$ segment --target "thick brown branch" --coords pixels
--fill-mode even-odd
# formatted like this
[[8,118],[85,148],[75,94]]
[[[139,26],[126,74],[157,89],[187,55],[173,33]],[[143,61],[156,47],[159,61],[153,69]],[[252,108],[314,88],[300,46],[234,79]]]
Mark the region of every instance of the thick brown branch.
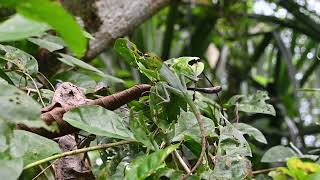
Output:
[[128,0],[94,0],[90,1],[84,0],[61,0],[62,5],[75,15],[80,16],[87,31],[88,31],[93,35],[95,39],[92,39],[89,44],[89,48],[84,58],[87,61],[92,59],[102,52],[104,50],[112,45],[112,44],[117,38],[125,36],[132,32],[135,28],[153,15],[169,3],[169,0],[134,0],[136,1]]
[[[69,108],[55,107],[51,111],[45,112],[41,114],[41,118],[47,125],[51,125],[55,122],[59,128],[59,132],[52,132],[47,130],[43,128],[31,128],[23,124],[18,124],[16,128],[30,131],[39,135],[51,138],[59,137],[64,135],[73,133],[79,130],[73,127],[63,120],[63,114],[68,111],[78,106],[74,106]],[[91,101],[85,104],[92,105],[99,105],[105,108],[110,110],[114,110],[144,95],[148,91],[150,90],[151,86],[146,84],[140,84],[128,89],[114,94],[109,96],[104,97]]]

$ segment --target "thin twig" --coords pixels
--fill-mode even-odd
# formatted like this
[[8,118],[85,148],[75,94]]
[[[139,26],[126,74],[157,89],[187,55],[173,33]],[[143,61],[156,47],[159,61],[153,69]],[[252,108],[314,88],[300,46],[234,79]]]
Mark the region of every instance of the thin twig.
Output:
[[190,169],[189,168],[180,155],[175,149],[174,152],[174,153],[177,158],[182,166],[188,175],[190,173]]
[[34,88],[24,87],[20,87],[22,88],[18,88],[24,91],[30,92],[37,93],[37,90],[33,89]]
[[55,88],[52,83],[48,80],[46,76],[40,72],[37,73],[42,76],[48,83],[51,87],[54,92],[55,90]]
[[300,156],[303,156],[303,154],[291,141],[289,144],[294,151]]
[[208,153],[208,154],[212,162],[215,164],[215,156],[209,152]]
[[39,96],[39,98],[44,108],[45,106],[45,104],[43,100],[39,89],[35,81],[34,80],[29,74],[19,70],[16,71],[24,74],[24,75],[30,78],[34,85],[36,89]]
[[89,147],[66,152],[54,155],[47,158],[43,159],[40,160],[29,164],[24,167],[24,170],[28,169],[41,164],[44,163],[57,159],[62,158],[68,156],[79,154],[87,152],[96,150],[109,148],[115,146],[127,144],[132,142],[134,141],[120,141],[118,142],[105,144],[94,146]]
[[257,174],[271,171],[275,170],[279,167],[274,167],[272,168],[264,169],[260,170],[252,171],[252,174]]
[[58,160],[53,161],[55,162],[50,163],[50,165],[49,165],[40,172],[33,178],[31,179],[34,180],[37,178],[49,168]]

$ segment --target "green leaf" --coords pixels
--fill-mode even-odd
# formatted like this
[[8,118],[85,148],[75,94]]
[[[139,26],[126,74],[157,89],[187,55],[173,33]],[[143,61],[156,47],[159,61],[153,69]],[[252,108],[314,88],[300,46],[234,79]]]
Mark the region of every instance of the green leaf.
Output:
[[59,50],[64,48],[64,46],[62,46],[62,45],[55,42],[51,41],[47,39],[35,38],[28,38],[29,41],[37,45],[50,51],[51,52],[55,52],[53,51]]
[[150,114],[153,121],[158,127],[165,131],[169,129],[171,122],[169,118],[168,119],[168,115],[165,110],[165,106],[164,106],[160,103],[164,103],[164,100],[159,97],[160,96],[163,94],[164,94],[162,87],[158,82],[155,86],[151,87],[150,92],[149,98],[150,102],[149,101],[150,109]]
[[7,160],[2,159],[2,161],[0,158],[0,171],[1,179],[10,180],[17,180],[22,172],[23,168],[23,162],[21,158],[18,158],[14,159],[5,159]]
[[291,149],[287,147],[280,145],[276,146],[275,146],[268,150],[263,156],[261,160],[261,162],[283,162],[287,161],[290,157],[297,156],[297,154]]
[[13,123],[23,123],[31,127],[39,127],[44,125],[44,124],[40,119],[41,106],[34,100],[30,97],[28,96],[22,91],[16,88],[15,86],[3,84],[0,84],[0,90],[1,88],[0,95],[0,121],[5,121]]
[[14,84],[10,78],[3,70],[3,69],[0,68],[0,76],[2,81],[3,79],[3,81],[12,85],[14,85]]
[[[204,69],[204,64],[198,60],[201,58],[195,57],[181,57],[177,58],[171,59],[165,62],[167,64],[172,68],[179,74],[183,74],[194,78],[200,75]],[[188,64],[192,61],[196,61],[192,65]]]
[[183,171],[179,170],[171,169],[172,168],[163,167],[165,168],[161,168],[156,171],[153,176],[149,177],[148,180],[150,179],[151,180],[156,180],[163,179],[165,177],[172,179],[171,180],[175,179],[179,179],[184,175]]
[[70,82],[75,85],[79,87],[87,89],[92,88],[93,88],[97,85],[96,81],[95,81],[89,76],[81,72],[69,71],[64,72],[60,73],[55,76],[54,77],[55,80],[59,80],[65,82]]
[[133,135],[126,126],[121,118],[115,113],[102,107],[98,106],[93,106],[85,105],[71,110],[64,114],[63,119],[73,126],[75,127],[96,135],[116,138],[123,139],[132,140],[134,139]]
[[139,157],[130,164],[131,165],[125,175],[125,180],[142,180],[146,178],[154,173],[160,168],[164,167],[163,163],[167,156],[172,152],[179,147],[179,144],[175,145],[172,145],[163,150],[159,150],[155,152],[148,155],[139,156]]
[[16,14],[0,24],[0,42],[11,41],[15,41],[27,38],[33,36],[37,36],[42,34],[46,31],[50,29],[50,28],[47,24],[34,21],[26,18],[18,14]]
[[140,114],[139,119],[137,119],[135,118],[132,109],[130,112],[130,128],[133,133],[134,136],[136,140],[142,143],[148,148],[154,150],[154,148],[146,132],[147,129],[146,128],[145,130],[140,121],[140,118],[142,121],[143,117],[143,114]]
[[318,172],[319,173],[315,173],[308,175],[307,180],[319,180],[320,178],[320,173]]
[[248,143],[240,131],[235,128],[232,124],[229,123],[225,126],[220,126],[220,135],[218,149],[217,155],[231,155],[238,154],[242,156],[252,156],[250,147]]
[[144,66],[150,70],[154,70],[157,71],[161,68],[163,63],[161,59],[156,54],[152,53],[146,53],[145,55],[144,53],[144,58],[137,59],[140,60],[144,65]]
[[205,173],[202,175],[204,179],[245,179],[245,178],[251,171],[251,165],[250,161],[246,158],[238,155],[227,155],[223,156],[216,156],[214,171],[209,171]]
[[247,134],[252,137],[258,141],[262,143],[267,144],[267,141],[264,135],[257,129],[247,124],[243,123],[234,123],[233,126],[237,129],[243,134]]
[[147,77],[152,81],[154,82],[155,81],[159,79],[159,75],[158,71],[152,70],[145,67],[141,62],[137,62],[138,67],[139,71]]
[[255,75],[253,78],[256,82],[262,86],[264,86],[265,87],[269,82],[273,82],[271,80],[266,77],[259,75]]
[[117,77],[111,75],[105,74],[102,80],[100,81],[102,81],[109,85],[110,84],[115,83],[119,83],[123,84],[125,81]]
[[6,137],[7,136],[3,135],[3,131],[0,135],[0,153],[2,153],[7,150],[7,149],[9,146],[8,147]]
[[19,69],[27,73],[32,75],[38,73],[38,65],[37,61],[34,57],[23,51],[14,47],[8,46],[0,45],[0,50],[4,51],[6,55],[2,56],[1,54],[0,58],[1,58],[16,65],[18,68]]
[[57,31],[59,35],[63,38],[65,42],[68,46],[78,57],[83,55],[86,49],[87,45],[87,40],[84,35],[80,26],[72,15],[71,15],[58,3],[54,1],[46,0],[17,0],[3,1],[0,2],[4,5],[16,8],[17,12],[27,17],[41,22],[45,22],[50,25],[53,29]]
[[181,93],[185,93],[186,92],[186,88],[182,84],[176,73],[169,69],[169,67],[167,65],[163,64],[162,68],[160,70],[161,77],[172,87],[178,91],[181,91]]
[[116,40],[114,47],[115,51],[120,55],[130,64],[135,67],[139,69],[141,73],[145,75],[152,81],[159,79],[159,75],[158,71],[161,67],[163,63],[159,57],[152,53],[144,54],[139,51],[135,44],[124,38],[121,38]]
[[170,94],[169,96],[170,100],[168,103],[161,104],[164,106],[165,110],[164,114],[165,113],[166,113],[169,120],[171,120],[171,122],[176,122],[180,115],[180,109],[187,111],[187,104],[184,98],[175,94],[171,93]]
[[273,106],[264,102],[269,99],[270,99],[265,91],[259,91],[255,94],[247,97],[237,95],[236,98],[232,98],[228,101],[235,103],[232,105],[236,105],[235,101],[242,97],[242,100],[237,104],[238,108],[239,112],[240,111],[251,113],[258,113],[269,114],[275,116],[275,110]]
[[62,56],[61,58],[57,58],[64,63],[66,63],[68,65],[72,66],[76,66],[87,70],[92,71],[96,73],[101,76],[102,76],[106,75],[101,71],[91,65],[86,63],[83,61],[66,54],[59,53],[60,56]]
[[140,59],[140,55],[138,53],[139,51],[134,43],[130,42],[128,39],[124,38],[120,38],[118,39],[117,39],[114,45],[114,48],[116,52],[120,55],[130,64],[136,67],[137,67],[136,60],[137,59],[136,56],[139,56]]
[[[183,140],[185,136],[189,136],[197,142],[200,143],[201,141],[201,134],[199,126],[194,114],[190,112],[186,112],[182,111],[179,118],[177,123],[175,126],[175,137],[173,137],[172,141],[174,142]],[[206,136],[212,137],[216,137],[218,136],[215,132],[215,126],[214,122],[210,119],[203,116],[201,118],[203,121],[206,132]]]
[[13,136],[11,140],[10,151],[11,156],[14,157],[22,157],[25,165],[36,161],[50,156],[56,153],[60,153],[61,151],[57,143],[52,140],[46,138],[30,132],[19,130],[15,130]]
[[287,180],[287,176],[283,173],[278,171],[272,171],[268,173],[268,176],[272,177],[274,180]]

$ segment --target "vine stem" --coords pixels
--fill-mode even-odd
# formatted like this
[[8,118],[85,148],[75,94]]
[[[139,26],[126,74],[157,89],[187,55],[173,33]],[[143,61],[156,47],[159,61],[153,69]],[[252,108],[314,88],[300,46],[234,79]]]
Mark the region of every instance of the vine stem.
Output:
[[193,167],[188,174],[187,174],[181,179],[184,179],[196,170],[197,168],[201,163],[203,159],[205,153],[206,147],[206,135],[205,131],[204,124],[201,118],[201,114],[199,110],[195,105],[191,98],[187,95],[189,94],[184,94],[186,100],[188,105],[189,105],[191,110],[194,114],[198,123],[199,127],[200,127],[201,137],[201,152],[199,158],[196,163]]
[[115,146],[127,144],[134,142],[132,141],[120,141],[118,142],[105,144],[94,146],[89,147],[80,149],[72,150],[74,151],[69,151],[54,155],[47,158],[43,159],[40,160],[29,164],[24,167],[24,170],[28,169],[41,164],[44,163],[57,159],[62,158],[68,156],[79,154],[87,152],[96,150],[109,148]]

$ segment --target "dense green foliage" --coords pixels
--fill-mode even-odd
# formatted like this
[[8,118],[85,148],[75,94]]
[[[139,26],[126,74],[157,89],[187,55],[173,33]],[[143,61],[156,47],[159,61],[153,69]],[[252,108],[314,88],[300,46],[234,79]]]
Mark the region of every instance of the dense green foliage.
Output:
[[[42,179],[54,179],[53,170],[48,167],[64,156],[56,140],[43,137],[35,133],[16,129],[16,124],[23,124],[29,127],[41,127],[50,131],[59,131],[57,124],[47,125],[41,120],[41,108],[50,105],[56,87],[62,82],[71,82],[80,88],[89,99],[96,99],[140,83],[150,84],[152,88],[141,97],[116,110],[112,111],[96,105],[83,105],[67,111],[62,118],[71,126],[80,129],[77,147],[85,141],[90,141],[83,150],[88,155],[84,158],[89,165],[93,174],[97,179],[177,179],[181,178],[194,179],[284,179],[311,180],[320,178],[318,127],[319,101],[319,82],[317,78],[319,61],[317,44],[320,39],[320,26],[318,14],[310,9],[310,4],[287,0],[267,1],[265,7],[272,8],[274,15],[254,14],[258,1],[196,1],[192,4],[176,1],[140,26],[128,37],[116,39],[114,48],[107,50],[91,61],[85,62],[81,60],[85,53],[89,39],[92,38],[58,2],[47,0],[28,0],[8,1],[0,1],[0,11],[4,13],[0,27],[0,172],[2,179],[31,179],[38,176]],[[222,86],[222,91],[215,93],[202,93],[198,88],[213,88],[214,84]],[[58,66],[43,65],[43,50],[52,58]],[[115,142],[122,144],[105,147],[101,145]],[[285,16],[278,15],[285,10]]]

